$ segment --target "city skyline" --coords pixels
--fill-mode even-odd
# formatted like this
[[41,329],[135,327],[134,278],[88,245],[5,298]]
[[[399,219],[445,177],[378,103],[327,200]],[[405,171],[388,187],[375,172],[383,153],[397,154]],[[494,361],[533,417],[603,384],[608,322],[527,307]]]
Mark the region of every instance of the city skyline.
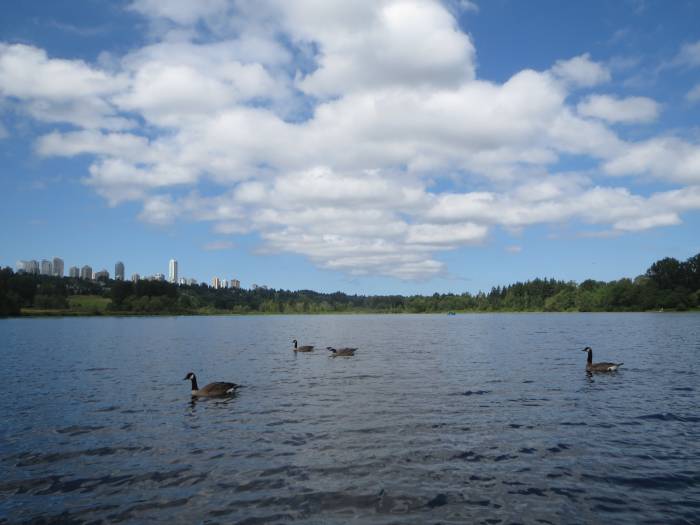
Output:
[[229,2],[177,3],[122,0],[112,3],[89,3],[74,11],[52,2],[15,3],[3,12],[0,28],[0,196],[5,227],[0,232],[0,265],[13,266],[12,254],[32,253],[36,246],[112,271],[116,260],[125,260],[129,273],[170,273],[162,264],[163,254],[176,254],[187,274],[205,283],[234,269],[249,282],[265,282],[272,287],[355,293],[428,293],[488,290],[493,285],[536,278],[613,280],[668,255],[682,260],[697,252],[700,226],[700,77],[700,4],[692,2],[653,3],[636,0],[546,3],[535,9],[523,2],[400,0],[342,3],[261,3],[259,9]]
[[[52,265],[47,266],[43,263],[52,263],[46,259],[37,259],[17,260],[14,267],[15,271],[64,277],[63,273],[64,263],[62,258],[54,257]],[[105,268],[93,271],[93,267],[87,264],[80,267],[71,265],[67,277],[84,279],[97,280],[100,276],[120,280],[125,280],[125,265],[123,261],[117,261],[114,266],[115,270],[113,275]],[[171,258],[168,262],[168,282],[181,285],[196,285],[207,281],[191,277],[178,276],[179,266],[177,259]],[[215,276],[211,278],[211,282],[217,281],[215,288],[241,288],[241,281],[236,278],[227,279]],[[145,274],[135,272],[131,274],[130,280],[135,281],[142,280],[166,280],[164,273],[160,272]],[[254,289],[259,286],[253,283],[250,287]],[[60,273],[53,268],[60,267]],[[46,273],[43,268],[47,268]],[[92,277],[87,277],[88,273]]]

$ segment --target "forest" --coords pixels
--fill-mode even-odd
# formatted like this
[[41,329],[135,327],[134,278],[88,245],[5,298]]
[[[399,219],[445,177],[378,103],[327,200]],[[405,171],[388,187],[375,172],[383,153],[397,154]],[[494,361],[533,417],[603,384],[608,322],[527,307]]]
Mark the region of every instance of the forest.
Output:
[[0,269],[0,316],[41,315],[72,315],[249,314],[258,313],[277,314],[300,313],[430,313],[453,312],[570,312],[673,311],[696,310],[700,308],[700,253],[684,261],[669,257],[654,262],[644,274],[633,279],[625,278],[609,282],[586,280],[580,283],[542,278],[492,288],[489,292],[403,296],[399,295],[349,295],[341,292],[322,293],[309,290],[241,289],[215,289],[206,285],[184,286],[160,281],[142,280],[136,282],[108,280],[96,281],[18,273],[9,268]]

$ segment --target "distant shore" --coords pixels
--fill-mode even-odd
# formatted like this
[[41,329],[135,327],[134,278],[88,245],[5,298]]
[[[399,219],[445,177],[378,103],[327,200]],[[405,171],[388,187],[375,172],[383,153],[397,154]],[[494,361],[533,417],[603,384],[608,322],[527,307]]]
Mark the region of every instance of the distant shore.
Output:
[[583,313],[700,313],[700,309],[676,310],[667,309],[663,310],[656,310],[622,311],[618,310],[600,311],[580,311],[576,310],[562,311],[536,310],[478,310],[456,311],[426,312],[355,311],[302,312],[262,312],[252,311],[248,312],[214,311],[162,312],[99,311],[91,312],[71,310],[26,308],[21,311],[20,318],[63,317],[140,317],[199,316],[267,316],[290,315],[369,315],[447,315],[451,313],[458,314],[522,314],[545,313],[570,314]]

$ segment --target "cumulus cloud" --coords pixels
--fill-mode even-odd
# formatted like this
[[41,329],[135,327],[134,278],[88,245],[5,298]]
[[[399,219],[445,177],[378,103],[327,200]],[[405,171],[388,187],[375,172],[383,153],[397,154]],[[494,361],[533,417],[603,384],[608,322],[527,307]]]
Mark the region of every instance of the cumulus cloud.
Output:
[[[437,256],[445,250],[476,249],[498,227],[514,232],[532,225],[580,221],[606,232],[629,232],[677,224],[685,211],[699,209],[700,162],[697,144],[680,138],[654,137],[635,142],[622,139],[610,123],[641,124],[655,120],[660,106],[648,97],[617,97],[587,92],[611,80],[610,71],[587,54],[556,61],[548,71],[518,70],[502,83],[479,79],[475,45],[448,8],[460,6],[424,0],[258,2],[210,0],[200,2],[136,0],[129,7],[152,23],[149,44],[123,55],[104,58],[97,64],[51,56],[33,46],[0,44],[0,96],[40,122],[70,124],[39,137],[34,147],[40,156],[87,156],[92,162],[83,180],[113,206],[129,200],[141,203],[140,220],[161,226],[180,221],[206,221],[218,236],[257,232],[263,253],[291,252],[303,255],[318,267],[353,274],[387,275],[402,279],[431,278],[449,271]],[[643,197],[625,186],[619,176],[657,178],[680,188]],[[557,173],[559,161],[570,156],[594,166],[588,173]],[[680,53],[692,65],[693,47]],[[583,90],[583,99],[576,105],[570,101]]]
[[85,128],[125,129],[132,126],[133,122],[129,119],[119,115],[116,109],[108,102],[108,96],[117,92],[126,86],[126,78],[105,73],[81,61],[50,58],[44,50],[22,44],[9,45],[0,43],[0,96],[24,102],[23,108],[34,118],[48,122],[66,122]]
[[604,66],[591,60],[590,56],[588,53],[566,60],[558,60],[552,68],[552,73],[561,80],[575,87],[591,87],[603,83],[608,82],[611,78],[609,70]]
[[653,121],[657,118],[659,111],[659,104],[647,97],[635,97],[619,98],[607,95],[591,95],[578,104],[577,111],[580,115],[597,118],[613,123],[644,123]]

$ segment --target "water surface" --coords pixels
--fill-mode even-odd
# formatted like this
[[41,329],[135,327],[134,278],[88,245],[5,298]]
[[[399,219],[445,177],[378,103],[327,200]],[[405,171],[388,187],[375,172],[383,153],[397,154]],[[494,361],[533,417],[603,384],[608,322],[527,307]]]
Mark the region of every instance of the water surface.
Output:
[[[0,321],[0,334],[5,394],[0,402],[0,522],[116,523],[120,522],[377,524],[472,523],[698,523],[700,514],[700,318],[697,314],[480,314],[451,316],[400,315],[18,319]],[[201,385],[214,380],[236,381],[246,386],[231,399],[190,401],[189,383],[181,380],[189,370],[197,373]],[[293,337],[305,344],[360,347],[355,358],[329,358],[325,350],[299,355],[290,351]],[[595,360],[625,361],[620,373],[589,377],[585,372],[584,345],[593,346]]]

